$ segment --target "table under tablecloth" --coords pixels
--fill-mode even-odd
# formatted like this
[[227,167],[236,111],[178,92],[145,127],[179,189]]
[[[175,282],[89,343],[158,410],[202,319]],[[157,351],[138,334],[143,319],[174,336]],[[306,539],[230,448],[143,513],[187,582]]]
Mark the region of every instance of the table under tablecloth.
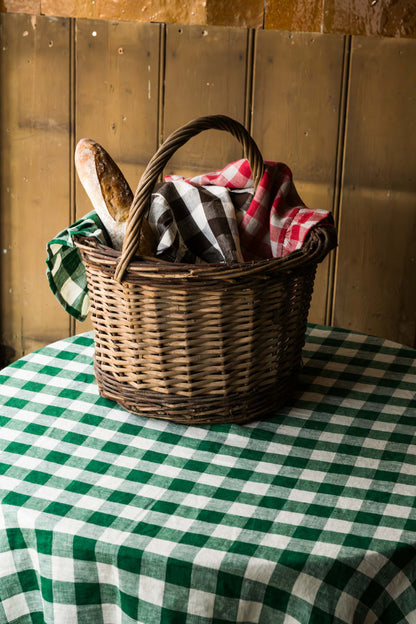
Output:
[[99,396],[92,369],[93,339],[90,332],[59,341],[21,359],[0,372],[0,624],[222,624],[226,623],[265,624],[411,624],[416,622],[416,351],[393,343],[339,329],[310,325],[307,332],[303,367],[296,395],[290,405],[275,411],[270,405],[270,418],[244,425],[187,426],[133,415]]

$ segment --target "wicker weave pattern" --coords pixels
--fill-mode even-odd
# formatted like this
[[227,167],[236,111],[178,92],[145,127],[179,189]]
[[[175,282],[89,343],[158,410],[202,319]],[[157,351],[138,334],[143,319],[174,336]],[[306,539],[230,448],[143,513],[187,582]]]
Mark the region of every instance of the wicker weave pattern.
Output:
[[[286,402],[293,388],[301,363],[301,356],[316,267],[335,242],[327,228],[317,227],[301,249],[281,259],[233,265],[185,265],[139,259],[125,261],[132,247],[128,239],[121,253],[86,238],[77,240],[86,269],[91,301],[91,311],[95,337],[95,371],[101,395],[113,399],[131,412],[188,423],[242,422],[265,415],[271,408]],[[133,202],[130,225],[136,236],[144,202],[135,214]],[[153,187],[148,186],[148,195]]]

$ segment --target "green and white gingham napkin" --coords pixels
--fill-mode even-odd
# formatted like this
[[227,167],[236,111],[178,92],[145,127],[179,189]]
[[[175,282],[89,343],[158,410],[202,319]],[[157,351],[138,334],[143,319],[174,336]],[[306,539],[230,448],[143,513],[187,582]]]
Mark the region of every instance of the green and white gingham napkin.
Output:
[[84,321],[88,314],[90,303],[85,270],[79,249],[74,245],[73,237],[77,235],[92,236],[107,245],[111,245],[108,235],[96,212],[92,211],[81,218],[72,225],[57,234],[52,240],[47,243],[47,268],[46,272],[50,287],[59,302],[69,314],[79,321]]

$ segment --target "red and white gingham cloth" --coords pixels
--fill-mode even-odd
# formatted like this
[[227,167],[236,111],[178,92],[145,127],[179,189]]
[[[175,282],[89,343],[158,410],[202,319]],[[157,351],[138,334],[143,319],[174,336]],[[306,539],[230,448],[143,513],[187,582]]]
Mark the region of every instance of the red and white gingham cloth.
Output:
[[148,217],[150,223],[159,238],[159,244],[156,255],[175,261],[237,262],[282,257],[301,247],[310,229],[319,223],[333,227],[333,220],[330,212],[322,210],[312,210],[306,207],[296,191],[290,169],[283,163],[266,162],[264,174],[255,192],[248,160],[242,159],[227,165],[224,169],[191,178],[184,178],[180,176],[167,176],[164,183],[154,192]]

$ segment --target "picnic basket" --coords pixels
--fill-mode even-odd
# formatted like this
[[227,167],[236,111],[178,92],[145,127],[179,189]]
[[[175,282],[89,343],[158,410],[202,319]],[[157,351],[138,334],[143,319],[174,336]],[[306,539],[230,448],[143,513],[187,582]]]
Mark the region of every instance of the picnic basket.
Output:
[[282,258],[232,264],[182,264],[134,256],[138,243],[142,218],[149,204],[153,188],[171,155],[189,139],[205,130],[216,129],[231,133],[241,144],[250,163],[255,186],[259,183],[264,169],[263,159],[252,137],[240,123],[223,115],[214,115],[193,120],[170,135],[151,159],[138,185],[130,211],[123,248],[117,251],[90,237],[77,237],[76,241],[86,270],[95,343],[94,368],[100,395],[115,401],[130,412],[187,424],[244,422],[265,417],[288,400],[295,386],[300,367],[308,314],[317,265],[336,244],[334,229],[317,225],[312,229],[302,247]]

